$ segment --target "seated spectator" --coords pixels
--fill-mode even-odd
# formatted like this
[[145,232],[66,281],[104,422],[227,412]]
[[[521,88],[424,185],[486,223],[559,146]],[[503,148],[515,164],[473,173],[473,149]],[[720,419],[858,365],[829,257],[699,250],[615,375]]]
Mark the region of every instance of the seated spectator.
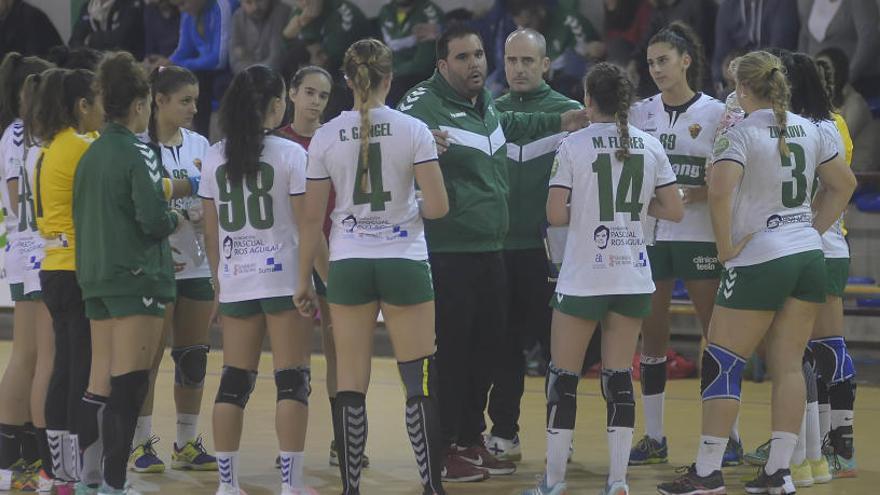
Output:
[[229,80],[229,74],[227,70],[229,35],[233,12],[238,5],[236,0],[180,0],[181,18],[180,38],[177,47],[170,57],[170,62],[188,69],[195,74],[199,81],[199,99],[197,105],[197,114],[194,120],[194,130],[203,135],[210,136],[210,115],[215,110]]
[[180,11],[175,0],[147,0],[144,9],[145,59],[149,73],[161,61],[172,55],[178,44],[180,28]]
[[103,53],[97,50],[86,47],[70,48],[64,45],[60,45],[51,49],[46,59],[56,65],[56,67],[70,70],[83,69],[94,72],[103,57]]
[[798,4],[799,16],[801,26],[798,50],[814,56],[824,48],[834,47],[841,49],[842,53],[849,54],[848,79],[855,82],[866,75],[877,75],[880,71],[877,63],[877,50],[880,46],[880,17],[877,2],[871,1],[811,0],[800,0]]
[[266,65],[276,70],[280,69],[284,51],[281,37],[281,33],[291,15],[291,8],[280,0],[242,0],[240,9],[233,14],[231,39],[229,49],[229,62],[233,75],[251,65],[258,64]]
[[0,0],[0,60],[4,59],[7,53],[14,51],[26,56],[45,56],[52,47],[64,44],[55,27],[45,13],[39,9],[22,0]]
[[401,96],[414,85],[431,76],[435,63],[435,44],[433,36],[419,36],[417,28],[426,24],[440,27],[442,20],[442,12],[431,0],[393,0],[380,9],[378,20],[384,41],[393,52],[393,72],[394,76],[387,100],[389,105],[396,105]]
[[649,0],[604,0],[606,56],[607,60],[625,67],[628,63],[632,54],[640,42],[646,37],[652,14],[652,6]]
[[288,41],[299,40],[307,46],[311,55],[310,63],[323,67],[333,74],[338,74],[346,50],[354,42],[371,34],[369,22],[360,8],[349,0],[296,0],[292,16],[282,32],[283,38]]
[[715,30],[715,43],[712,61],[712,74],[717,89],[723,86],[723,71],[722,62],[731,50],[738,48],[748,51],[762,48],[773,47],[795,51],[797,46],[799,26],[797,14],[797,5],[795,0],[722,0],[716,17]]
[[82,5],[79,17],[75,22],[69,44],[72,48],[83,46],[103,51],[112,50],[121,50],[131,52],[136,58],[141,59],[144,54],[144,27],[143,23],[144,13],[142,0],[89,0]]

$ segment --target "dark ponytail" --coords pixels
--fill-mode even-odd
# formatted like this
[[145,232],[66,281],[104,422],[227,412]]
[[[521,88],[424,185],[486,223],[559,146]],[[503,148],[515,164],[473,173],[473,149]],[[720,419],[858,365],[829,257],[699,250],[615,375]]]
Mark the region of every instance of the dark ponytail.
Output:
[[150,140],[156,144],[158,140],[156,132],[157,106],[156,99],[158,94],[170,95],[176,92],[185,86],[194,85],[198,86],[198,80],[192,72],[185,68],[177,66],[160,66],[151,73],[149,81],[152,92],[151,113],[148,129]]
[[605,115],[614,117],[620,139],[620,148],[616,152],[616,158],[622,162],[629,157],[629,145],[630,139],[628,125],[628,114],[634,95],[634,87],[622,69],[616,65],[606,62],[602,62],[592,67],[585,78],[584,87],[586,93],[594,102],[600,112]]
[[82,69],[72,70],[60,69],[50,69],[42,74],[38,87],[33,95],[25,120],[28,126],[29,134],[39,142],[48,144],[57,134],[65,129],[78,126],[76,108],[80,99],[86,99],[90,104],[94,102],[93,84],[95,76],[93,72]]
[[794,113],[816,122],[831,119],[831,105],[825,85],[815,63],[808,55],[801,53],[793,53],[789,56],[781,59],[785,67],[785,72],[789,82],[791,94],[789,108]]
[[674,21],[651,38],[648,46],[662,42],[667,43],[671,46],[681,55],[688,54],[692,61],[686,73],[688,85],[692,91],[699,91],[703,86],[706,62],[704,46],[699,36],[690,26],[680,21]]
[[10,52],[4,58],[0,66],[0,133],[16,119],[21,116],[21,112],[19,100],[21,90],[27,77],[33,74],[38,74],[52,67],[52,64],[38,57],[26,57],[16,52]]
[[238,73],[233,79],[222,100],[219,119],[220,128],[225,136],[225,152],[227,160],[227,179],[234,184],[240,183],[243,177],[257,173],[259,166],[259,161],[266,129],[263,126],[269,106],[273,98],[283,96],[285,86],[283,78],[274,70],[264,65],[253,65]]
[[150,91],[148,78],[141,64],[128,52],[115,52],[105,56],[98,68],[95,84],[103,99],[103,104],[107,120],[122,123],[128,120],[132,103],[141,98],[149,97]]

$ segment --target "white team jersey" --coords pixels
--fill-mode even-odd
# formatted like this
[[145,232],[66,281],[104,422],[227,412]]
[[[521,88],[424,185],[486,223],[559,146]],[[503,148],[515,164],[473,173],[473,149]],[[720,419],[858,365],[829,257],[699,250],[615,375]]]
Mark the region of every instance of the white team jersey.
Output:
[[6,281],[10,284],[21,283],[23,274],[23,264],[16,240],[18,233],[17,205],[11,205],[7,184],[9,180],[18,179],[24,158],[24,129],[22,119],[17,119],[4,130],[0,142],[0,173],[2,177],[0,184],[0,200],[2,204],[4,218],[3,223],[7,238],[4,259],[4,267],[6,275]]
[[[200,168],[210,146],[208,140],[196,132],[181,128],[182,142],[176,146],[167,146],[163,144],[158,144],[163,166],[170,177],[174,179],[185,179],[201,175]],[[184,270],[175,274],[176,280],[211,277],[210,267],[207,262],[197,267],[188,262]],[[171,200],[170,207],[188,211],[199,202],[198,198],[193,196]],[[173,234],[168,238],[172,247],[184,253],[186,248],[176,245],[181,242],[177,234]],[[202,228],[197,228],[196,233],[204,245]]]
[[778,128],[771,109],[762,109],[754,112],[720,136],[715,146],[715,160],[731,160],[742,165],[744,170],[743,178],[734,192],[732,218],[732,240],[734,245],[751,233],[755,234],[739,255],[725,263],[726,268],[754,265],[793,254],[821,248],[821,238],[812,226],[812,213],[810,205],[817,167],[837,156],[839,147],[826,133],[820,132],[816,124],[790,112],[787,113],[787,138],[790,154],[782,158],[778,149]]
[[329,245],[331,261],[350,258],[400,258],[424,261],[428,256],[423,224],[415,194],[414,166],[437,160],[437,152],[433,136],[424,123],[389,107],[383,106],[370,110],[369,188],[363,193],[361,189],[363,167],[359,166],[361,145],[360,114],[356,111],[347,111],[320,127],[310,143],[308,173],[309,180],[331,179],[336,192],[336,204],[331,216],[332,226]]
[[[706,185],[705,178],[706,167],[710,164],[715,133],[725,110],[724,103],[698,92],[692,101],[678,107],[665,106],[659,94],[636,103],[630,111],[629,120],[631,124],[657,138],[661,143],[676,175],[680,187],[697,187]],[[679,223],[650,218],[657,223],[653,241],[680,241],[715,242],[709,211],[708,202],[685,204],[683,220]]]
[[220,257],[217,273],[219,284],[219,301],[224,303],[293,295],[298,277],[298,234],[289,196],[304,194],[307,154],[300,145],[284,138],[268,135],[263,140],[259,172],[242,180],[240,184],[234,186],[227,180],[226,169],[225,140],[212,146],[205,157],[199,194],[203,198],[213,200],[218,216],[218,238]]
[[571,190],[569,227],[560,275],[557,284],[557,293],[573,296],[587,296],[652,293],[654,289],[642,225],[649,204],[657,188],[674,185],[676,177],[658,139],[629,125],[631,143],[630,158],[623,163],[615,157],[619,138],[616,125],[612,123],[595,123],[568,136],[558,149],[549,185],[553,187],[563,187]]
[[39,232],[36,222],[35,197],[36,169],[42,157],[43,150],[38,146],[31,146],[26,149],[24,167],[20,170],[18,185],[19,202],[17,211],[19,220],[17,227],[18,233],[16,241],[23,265],[22,281],[24,286],[24,294],[42,290],[39,275],[44,254],[45,240]]
[[[843,233],[843,213],[840,218],[822,235],[822,246],[825,258],[850,258],[850,253],[848,245]],[[826,134],[827,138],[836,144],[839,156],[844,157],[846,156],[845,146],[841,135],[836,123],[832,120],[825,120],[816,124],[821,132]]]

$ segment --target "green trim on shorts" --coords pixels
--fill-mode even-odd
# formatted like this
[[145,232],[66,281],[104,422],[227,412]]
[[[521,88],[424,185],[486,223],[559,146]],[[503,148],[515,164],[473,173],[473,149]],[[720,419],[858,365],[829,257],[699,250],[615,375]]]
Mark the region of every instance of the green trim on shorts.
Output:
[[91,320],[104,320],[114,318],[121,318],[130,316],[141,315],[160,317],[165,317],[166,302],[155,297],[121,296],[109,297],[89,298],[84,301],[85,313],[86,317]]
[[212,279],[211,277],[203,277],[199,278],[181,279],[176,281],[177,289],[177,296],[197,301],[213,301],[215,296]]
[[219,311],[221,315],[231,317],[240,318],[244,318],[262,314],[272,314],[296,309],[294,304],[292,295],[288,296],[283,296],[219,304]]
[[826,295],[840,297],[844,297],[845,292],[848,281],[850,262],[850,258],[825,258],[826,278],[826,282],[825,291]]
[[651,267],[653,281],[659,281],[672,279],[693,280],[715,279],[719,278],[722,270],[722,264],[718,262],[716,244],[711,242],[671,241],[659,241],[654,245],[647,246],[647,250]]
[[24,283],[14,283],[9,285],[11,300],[14,302],[25,302],[42,301],[42,292],[38,290],[25,294],[24,291]]
[[358,305],[379,301],[394,305],[412,305],[435,300],[430,265],[427,260],[421,261],[398,258],[368,259],[351,258],[331,262],[327,286],[327,301],[332,304],[349,305]]
[[610,311],[624,316],[643,319],[651,314],[651,294],[629,294],[594,296],[576,296],[566,295],[556,292],[549,305],[564,314],[592,321],[601,321]]
[[315,291],[318,296],[326,298],[327,294],[327,289],[326,285],[319,275],[317,271],[313,271],[312,276],[313,282],[315,289]]
[[825,303],[826,271],[824,256],[821,250],[812,250],[786,256],[759,264],[728,269],[723,274],[716,298],[716,304],[733,309],[764,311],[779,311],[789,297],[812,303]]

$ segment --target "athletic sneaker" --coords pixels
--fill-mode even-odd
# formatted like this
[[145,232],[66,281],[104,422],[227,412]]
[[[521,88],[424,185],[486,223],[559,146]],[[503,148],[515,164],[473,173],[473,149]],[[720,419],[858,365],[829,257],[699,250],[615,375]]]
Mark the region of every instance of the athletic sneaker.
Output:
[[726,490],[722,473],[720,470],[716,470],[706,477],[702,477],[697,474],[695,464],[677,469],[675,470],[682,475],[670,482],[659,484],[657,488],[659,493],[663,495],[721,495],[726,493]]
[[465,448],[456,448],[458,457],[464,461],[469,463],[478,468],[486,470],[491,475],[508,475],[513,474],[516,470],[516,465],[510,461],[504,461],[497,459],[494,455],[489,452],[483,443],[481,438],[478,444]]
[[488,451],[501,461],[510,461],[514,462],[521,461],[522,456],[520,440],[517,434],[510,440],[500,437],[494,436],[489,436],[483,440]]
[[176,441],[173,446],[172,459],[172,469],[179,470],[206,471],[217,471],[217,462],[215,457],[207,453],[202,441],[201,435],[194,440],[187,442],[182,448],[178,449]]
[[646,434],[642,439],[641,438],[631,450],[629,461],[629,465],[638,465],[659,464],[668,462],[668,449],[666,437],[663,437],[662,441],[658,442]]
[[522,495],[565,495],[567,492],[567,484],[563,481],[555,484],[551,487],[546,486],[546,477],[541,475],[538,479],[538,483],[536,487],[528,489],[522,492]]
[[752,452],[745,453],[743,457],[746,463],[756,466],[763,466],[766,464],[769,457],[770,445],[771,441],[770,440],[760,445]]
[[[329,453],[329,464],[332,466],[339,466],[339,459],[338,452],[336,447],[335,440],[331,440],[330,448]],[[362,468],[365,469],[369,467],[370,463],[369,457],[365,454],[363,454],[362,459]],[[276,458],[276,468],[280,469],[280,456]]]
[[858,471],[854,454],[853,439],[853,431],[851,426],[842,426],[830,431],[828,435],[827,441],[830,446],[831,453],[826,455],[832,474],[834,478],[850,478],[857,477]]
[[283,488],[281,494],[282,495],[319,495],[319,493],[314,489],[310,487],[300,487],[296,488]]
[[733,438],[729,438],[722,461],[722,467],[738,466],[743,463],[743,448],[741,442],[737,441]]
[[808,487],[813,485],[814,481],[811,464],[805,459],[800,465],[791,465],[791,475],[793,483],[797,487]]
[[142,493],[134,489],[130,486],[128,486],[123,489],[115,489],[104,484],[103,484],[97,493],[97,495],[142,495]]
[[599,495],[629,495],[629,487],[625,482],[621,481],[616,481],[610,485],[606,485],[604,489],[600,491]]
[[245,491],[239,488],[236,488],[231,485],[221,483],[218,487],[218,490],[216,491],[216,495],[248,495]]
[[747,493],[754,494],[785,495],[796,494],[796,488],[792,478],[790,469],[780,469],[771,475],[768,475],[763,467],[761,467],[756,478],[745,483],[745,489]]
[[38,472],[38,493],[50,493],[52,490],[54,484],[54,480],[50,477],[45,470],[41,468]]
[[165,465],[157,455],[154,446],[160,439],[154,435],[141,445],[136,446],[132,452],[129,459],[129,467],[132,471],[140,473],[161,473],[165,471]]
[[30,471],[22,471],[9,469],[0,471],[0,479],[3,479],[3,486],[0,490],[4,491],[9,490],[31,492],[36,492],[39,487],[39,479],[37,473]]
[[441,474],[442,481],[447,482],[476,482],[485,480],[489,478],[489,471],[475,466],[471,463],[465,461],[459,456],[457,448],[454,446],[450,446],[445,458]]
[[74,487],[74,491],[75,495],[96,495],[98,492],[98,485],[91,486],[81,482],[77,482]]
[[832,476],[829,465],[824,455],[817,460],[806,460],[810,463],[813,479],[816,484],[822,484],[830,482],[832,480]]

